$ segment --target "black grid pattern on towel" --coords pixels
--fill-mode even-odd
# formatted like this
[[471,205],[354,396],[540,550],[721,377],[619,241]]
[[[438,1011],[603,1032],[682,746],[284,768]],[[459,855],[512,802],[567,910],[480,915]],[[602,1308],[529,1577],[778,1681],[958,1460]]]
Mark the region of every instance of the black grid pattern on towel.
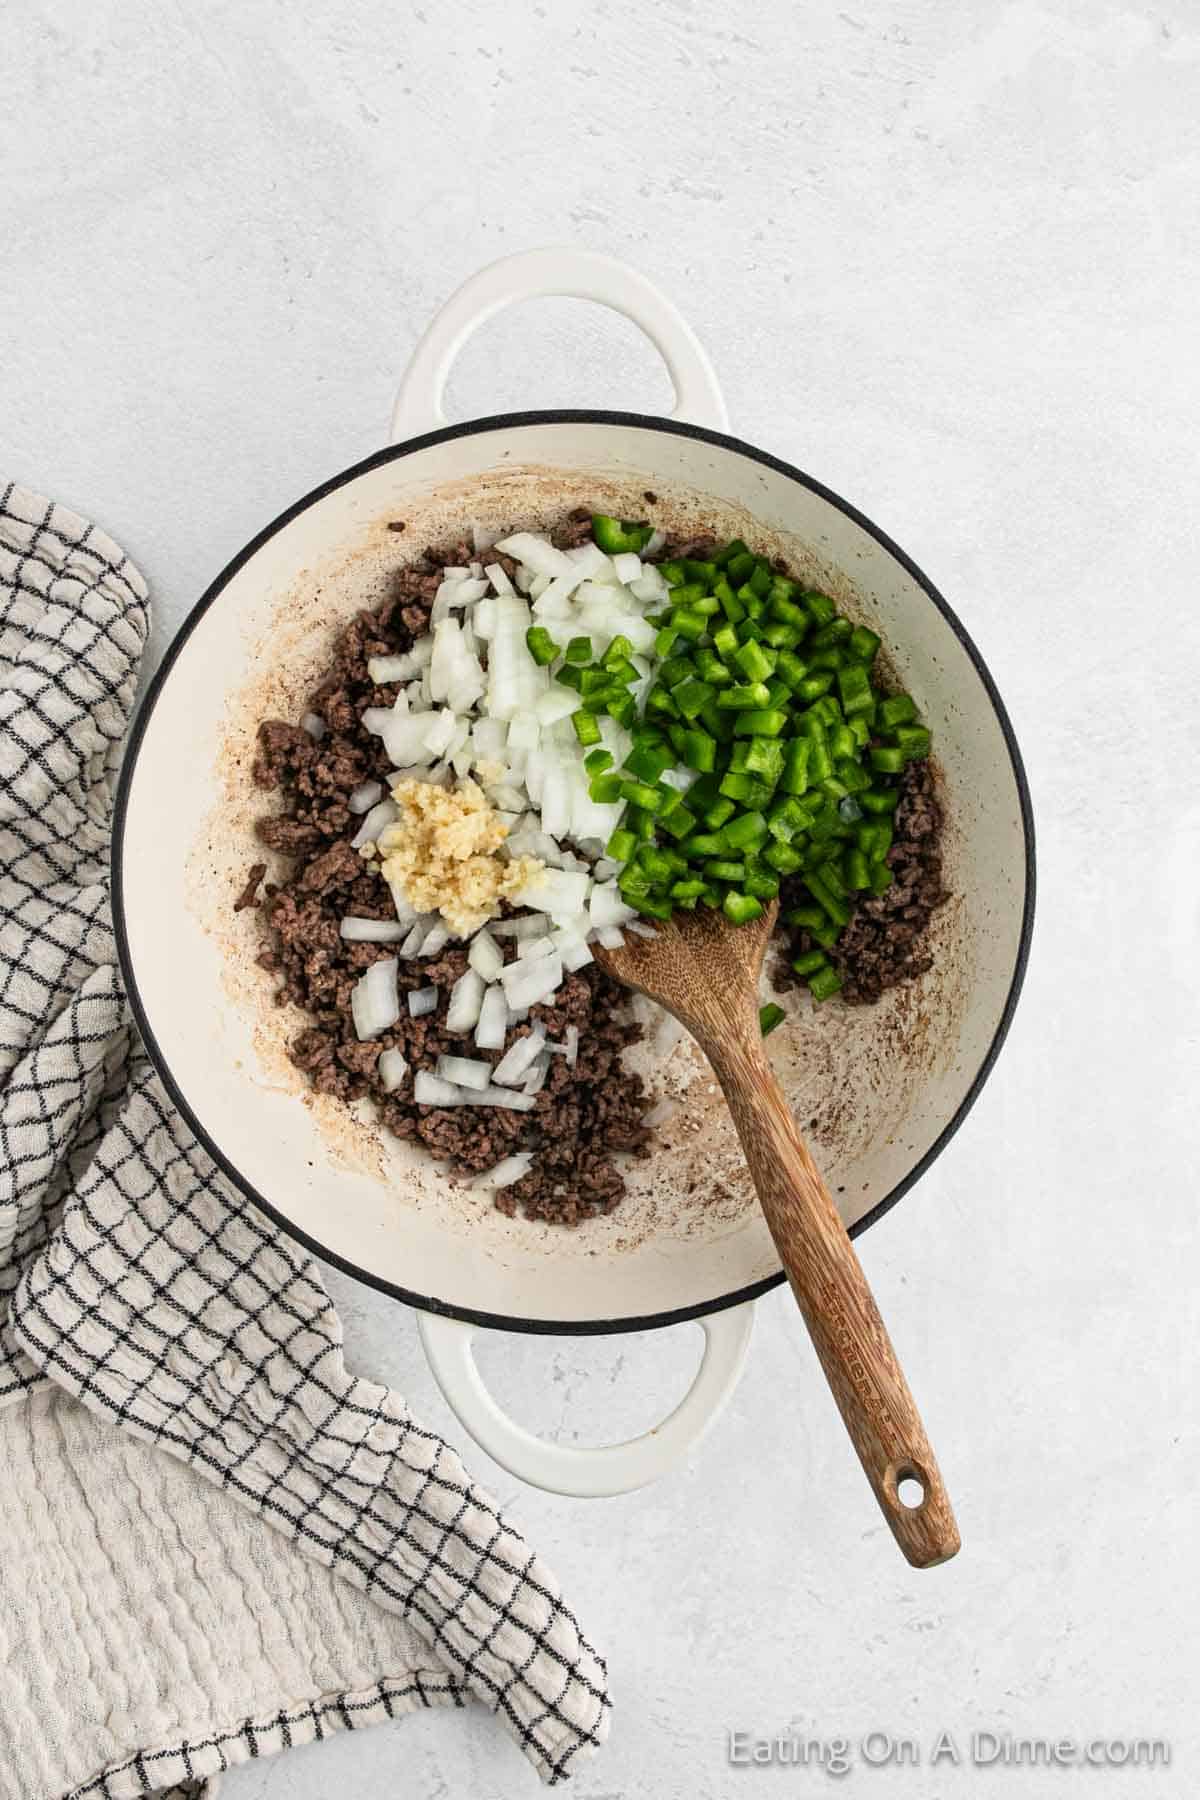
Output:
[[133,1800],[152,1793],[156,1800],[202,1800],[216,1788],[215,1777],[236,1765],[348,1731],[386,1722],[422,1707],[464,1704],[459,1688],[450,1677],[434,1672],[402,1678],[385,1678],[368,1690],[318,1697],[266,1717],[244,1720],[201,1738],[158,1747],[121,1758],[65,1796],[65,1800]]
[[607,1734],[606,1669],[562,1601],[556,1581],[438,1434],[419,1425],[397,1394],[347,1373],[339,1323],[314,1265],[227,1183],[171,1107],[130,1024],[113,957],[106,862],[112,778],[129,714],[146,626],[145,587],[114,545],[59,508],[12,488],[0,492],[0,771],[5,775],[0,823],[0,902],[5,932],[0,978],[0,1304],[0,1398],[44,1376],[223,1486],[304,1551],[414,1624],[452,1688],[496,1712],[546,1781],[558,1781]]

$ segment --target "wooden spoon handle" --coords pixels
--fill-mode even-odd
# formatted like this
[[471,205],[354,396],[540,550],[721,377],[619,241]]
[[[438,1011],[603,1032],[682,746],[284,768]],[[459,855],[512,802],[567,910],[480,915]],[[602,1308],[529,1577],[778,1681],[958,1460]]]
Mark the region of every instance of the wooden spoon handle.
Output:
[[[757,1034],[738,1032],[707,1048],[727,1100],[778,1252],[844,1421],[887,1522],[908,1561],[919,1568],[949,1560],[960,1548],[959,1533],[933,1452],[864,1273],[834,1203],[799,1132]],[[898,1483],[917,1481],[924,1495],[915,1506],[900,1500]]]

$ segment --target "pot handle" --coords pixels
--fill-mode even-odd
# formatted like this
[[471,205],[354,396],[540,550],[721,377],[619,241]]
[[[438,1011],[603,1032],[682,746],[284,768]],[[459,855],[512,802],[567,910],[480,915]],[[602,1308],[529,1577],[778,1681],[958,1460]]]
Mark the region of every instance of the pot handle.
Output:
[[475,273],[446,301],[418,342],[400,384],[391,420],[391,440],[395,442],[447,425],[441,401],[452,364],[469,338],[482,324],[512,304],[539,297],[566,296],[598,302],[628,317],[655,344],[667,367],[677,396],[673,417],[725,431],[728,425],[725,403],[708,356],[675,305],[641,273],[604,253],[570,247],[552,247],[521,252],[498,260]]
[[471,1349],[476,1326],[439,1314],[419,1312],[417,1324],[427,1359],[443,1395],[465,1429],[496,1462],[526,1483],[553,1493],[580,1498],[608,1497],[633,1490],[664,1476],[707,1431],[732,1393],[745,1359],[753,1321],[752,1301],[697,1319],[705,1334],[704,1352],[691,1388],[662,1424],[635,1438],[595,1448],[548,1443],[505,1414],[484,1384]]

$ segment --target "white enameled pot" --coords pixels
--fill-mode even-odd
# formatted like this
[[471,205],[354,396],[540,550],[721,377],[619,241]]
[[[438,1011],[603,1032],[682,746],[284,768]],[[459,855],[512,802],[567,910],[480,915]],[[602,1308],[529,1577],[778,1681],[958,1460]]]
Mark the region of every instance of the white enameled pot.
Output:
[[[919,982],[864,1010],[789,997],[790,1023],[771,1038],[772,1054],[853,1233],[880,1217],[929,1165],[969,1110],[1004,1039],[1022,979],[1033,913],[1033,828],[1021,761],[998,691],[962,624],[914,563],[865,517],[804,473],[726,434],[725,406],[706,355],[672,305],[641,276],[602,255],[552,249],[511,257],[480,272],[449,301],[418,346],[396,399],[392,444],[295,503],[236,556],[193,609],[142,706],[121,778],[114,838],[114,906],[122,967],[143,1036],[172,1095],[218,1164],[285,1231],[345,1270],[413,1305],[434,1374],[464,1426],[508,1470],[542,1487],[577,1495],[615,1494],[660,1476],[702,1433],[733,1389],[746,1352],[753,1299],[783,1279],[711,1076],[690,1045],[654,1028],[635,1056],[652,1088],[677,1102],[652,1159],[631,1166],[629,1198],[611,1215],[573,1230],[508,1219],[339,1103],[311,1092],[286,1055],[300,1017],[272,1004],[257,915],[230,909],[256,851],[254,820],[275,806],[250,784],[254,728],[264,715],[298,717],[344,618],[381,598],[397,564],[476,520],[485,527],[548,524],[575,505],[743,538],[790,563],[882,635],[897,680],[915,696],[933,731],[948,820],[944,860],[952,898],[937,916],[934,968]],[[502,307],[540,295],[572,295],[609,305],[637,322],[661,351],[676,389],[677,411],[668,419],[609,412],[543,411],[445,425],[440,401],[451,362],[470,333]],[[705,1328],[704,1358],[688,1395],[657,1429],[623,1444],[581,1449],[543,1442],[509,1419],[482,1384],[470,1346],[478,1325],[529,1332],[600,1333],[663,1326],[694,1318]]]

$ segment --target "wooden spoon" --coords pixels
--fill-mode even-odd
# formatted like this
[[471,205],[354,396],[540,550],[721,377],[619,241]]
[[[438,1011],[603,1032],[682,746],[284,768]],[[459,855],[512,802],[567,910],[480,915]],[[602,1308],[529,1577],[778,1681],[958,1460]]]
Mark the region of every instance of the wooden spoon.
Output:
[[[593,946],[598,965],[627,986],[661,1004],[688,1029],[710,1061],[726,1097],[774,1242],[848,1431],[889,1526],[910,1564],[926,1568],[949,1559],[960,1549],[960,1536],[933,1452],[865,1276],[834,1203],[805,1144],[766,1055],[759,1025],[758,978],[778,906],[774,902],[757,921],[736,928],[714,910],[678,911],[650,940],[628,933],[620,951]],[[923,1497],[911,1507],[899,1498],[898,1485],[916,1481]]]

